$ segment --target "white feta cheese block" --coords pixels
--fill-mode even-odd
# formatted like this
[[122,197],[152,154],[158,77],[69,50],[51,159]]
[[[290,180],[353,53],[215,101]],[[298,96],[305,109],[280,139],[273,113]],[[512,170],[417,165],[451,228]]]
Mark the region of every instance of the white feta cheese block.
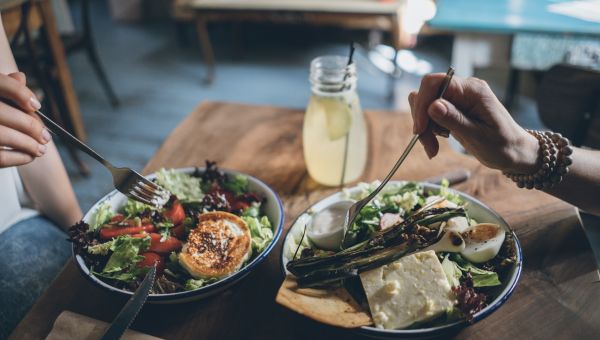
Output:
[[429,320],[439,316],[454,305],[454,294],[451,289],[440,262],[433,250],[410,255],[383,266],[360,274],[361,281],[366,293],[371,313],[374,323],[378,328],[391,329],[398,329],[405,328],[415,323]]

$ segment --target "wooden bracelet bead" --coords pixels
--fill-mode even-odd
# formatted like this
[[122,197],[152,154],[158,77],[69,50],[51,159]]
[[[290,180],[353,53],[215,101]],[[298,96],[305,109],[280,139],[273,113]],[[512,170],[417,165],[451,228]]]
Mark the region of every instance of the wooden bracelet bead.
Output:
[[539,168],[535,173],[529,174],[522,174],[512,173],[504,171],[503,174],[517,184],[518,188],[537,189],[539,190],[551,188],[562,181],[564,177],[569,171],[569,167],[573,161],[571,156],[573,151],[568,139],[564,137],[559,133],[555,133],[550,131],[543,132],[531,130],[526,130],[537,139],[540,146],[538,160]]

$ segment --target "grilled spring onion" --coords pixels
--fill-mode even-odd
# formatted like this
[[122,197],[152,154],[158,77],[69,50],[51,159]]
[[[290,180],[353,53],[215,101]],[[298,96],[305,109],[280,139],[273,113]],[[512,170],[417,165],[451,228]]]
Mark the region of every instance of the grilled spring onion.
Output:
[[340,284],[342,280],[355,276],[364,271],[369,270],[394,261],[408,254],[428,246],[436,242],[440,235],[436,232],[429,229],[425,230],[429,237],[421,237],[420,232],[424,232],[424,227],[459,216],[465,216],[464,208],[440,208],[421,211],[392,227],[376,233],[367,240],[329,256],[315,256],[289,261],[286,268],[297,277],[298,287],[328,286],[326,285]]

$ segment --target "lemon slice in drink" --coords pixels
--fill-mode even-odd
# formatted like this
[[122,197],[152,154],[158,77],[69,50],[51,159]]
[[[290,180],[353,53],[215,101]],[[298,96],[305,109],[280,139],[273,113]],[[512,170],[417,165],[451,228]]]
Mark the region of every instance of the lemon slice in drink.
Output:
[[352,113],[350,105],[346,102],[338,98],[321,98],[321,104],[326,116],[327,132],[329,139],[333,141],[341,138],[347,135],[351,127],[352,119]]

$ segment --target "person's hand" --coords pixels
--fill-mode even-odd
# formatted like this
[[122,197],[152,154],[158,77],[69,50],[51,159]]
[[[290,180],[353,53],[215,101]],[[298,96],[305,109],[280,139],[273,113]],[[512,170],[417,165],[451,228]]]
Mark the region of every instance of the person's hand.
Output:
[[19,71],[8,75],[0,74],[0,168],[26,164],[43,155],[46,151],[46,144],[50,141],[51,136],[34,112],[42,106],[31,90],[27,88],[25,75]]
[[418,92],[410,93],[409,98],[414,124],[414,133],[421,134],[420,139],[428,156],[432,159],[438,152],[439,146],[437,137],[442,135],[440,127],[447,129],[463,146],[467,151],[488,167],[505,171],[528,174],[536,171],[539,147],[537,139],[531,135],[516,123],[488,86],[486,82],[475,78],[462,79],[454,76],[445,93],[444,99],[438,100],[436,96],[445,74],[432,74],[424,77],[422,81]]

